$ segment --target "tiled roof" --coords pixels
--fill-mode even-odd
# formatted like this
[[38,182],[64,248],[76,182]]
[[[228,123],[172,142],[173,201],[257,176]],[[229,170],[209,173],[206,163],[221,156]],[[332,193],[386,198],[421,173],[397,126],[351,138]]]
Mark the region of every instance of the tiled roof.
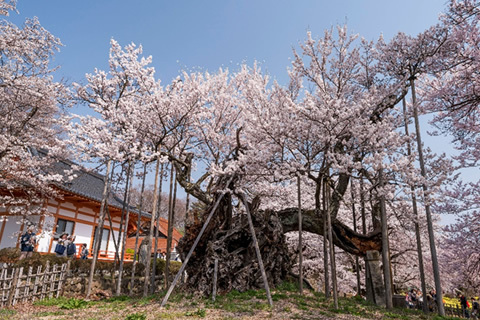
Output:
[[[98,202],[102,201],[104,185],[104,175],[99,174],[85,169],[80,169],[73,172],[75,176],[71,181],[67,181],[57,184],[57,187],[63,190]],[[55,162],[53,170],[58,174],[65,175],[65,170],[72,170],[73,162],[64,160]],[[111,191],[108,198],[108,205],[121,209],[124,204],[123,200],[113,193]],[[130,211],[138,215],[138,210],[130,206]],[[151,217],[150,213],[142,212],[142,216]]]

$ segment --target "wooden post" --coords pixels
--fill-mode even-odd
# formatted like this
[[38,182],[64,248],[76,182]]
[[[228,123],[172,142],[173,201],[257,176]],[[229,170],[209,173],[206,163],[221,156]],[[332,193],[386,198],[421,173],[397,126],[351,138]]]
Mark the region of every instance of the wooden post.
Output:
[[158,196],[158,178],[160,171],[160,157],[157,157],[156,165],[155,169],[154,190],[153,192],[154,194],[151,217],[149,234],[147,236],[148,241],[147,242],[147,259],[145,269],[145,276],[143,292],[143,297],[147,296],[150,283],[150,279],[151,273],[150,274],[151,261],[152,241],[155,223],[156,221],[157,208]]
[[[355,198],[355,193],[353,181],[353,175],[350,182],[351,192],[352,207],[353,223],[353,227],[355,232],[357,232],[357,219],[356,215]],[[355,255],[356,279],[357,277],[357,295],[360,296],[361,294],[361,283],[360,278],[359,261],[359,257]]]
[[267,277],[265,271],[262,258],[254,228],[253,223],[251,216],[250,211],[247,200],[245,194],[242,195],[242,200],[246,210],[248,222],[249,224],[249,228],[252,235],[252,240],[253,240],[256,253],[264,284],[268,300],[269,303],[271,307],[273,307],[273,303],[271,295]]
[[142,184],[140,198],[140,203],[138,209],[138,213],[137,226],[135,242],[134,251],[132,270],[130,282],[130,286],[129,293],[131,296],[133,292],[135,273],[136,267],[136,260],[138,253],[138,248],[139,234],[141,226],[141,217],[143,206],[143,201],[145,185],[145,181],[147,172],[147,163],[144,163],[144,168],[142,180]]
[[40,297],[40,299],[44,299],[46,295],[46,289],[49,278],[49,274],[48,273],[50,268],[50,264],[49,260],[47,260],[45,268],[43,272],[42,285]]
[[40,283],[42,266],[41,265],[37,267],[37,271],[36,271],[34,284],[32,292],[32,301],[33,303],[36,299],[38,295],[38,288]]
[[[124,224],[126,217],[128,209],[127,206],[127,199],[130,189],[130,183],[131,175],[131,167],[132,163],[129,159],[127,169],[125,186],[122,206],[121,217],[119,227],[117,242],[119,245],[119,249],[122,242],[122,238],[124,229]],[[114,268],[116,268],[116,263],[117,261],[115,259],[114,264]],[[120,263],[121,256],[118,256],[119,261],[118,262]],[[127,230],[126,227],[129,225],[125,225],[125,231]],[[119,272],[119,279],[120,277],[120,270]],[[117,281],[117,285],[118,287],[118,283]]]
[[164,164],[162,162],[161,167],[160,174],[160,178],[158,192],[158,200],[156,216],[154,236],[154,257],[153,261],[151,279],[150,290],[150,294],[154,294],[156,287],[155,288],[155,283],[157,263],[158,240],[158,231],[160,224],[160,214],[161,202],[162,198],[161,198],[163,183],[164,168]]
[[214,263],[214,275],[213,282],[212,297],[212,301],[215,302],[216,298],[217,287],[217,283],[218,265],[218,258],[215,258]]
[[105,218],[105,211],[106,213],[105,206],[107,205],[107,201],[109,185],[110,181],[109,177],[111,165],[111,161],[110,158],[107,162],[106,174],[104,181],[104,188],[102,196],[102,200],[99,215],[99,221],[95,235],[93,255],[91,265],[86,295],[87,299],[90,296],[92,287],[96,264],[100,248],[101,242],[100,238],[103,231],[103,227]]
[[336,265],[334,248],[332,230],[331,214],[330,207],[330,187],[327,179],[324,182],[325,200],[325,204],[326,208],[325,212],[327,216],[328,240],[329,244],[330,262],[331,271],[332,279],[332,284],[334,303],[334,308],[338,310],[338,295],[337,286],[336,269]]
[[52,269],[50,281],[50,287],[48,296],[49,298],[53,298],[53,294],[56,292],[58,295],[58,290],[55,290],[58,288],[55,288],[55,284],[57,281],[57,270],[58,266],[55,264]]
[[[64,295],[65,288],[65,284],[69,274],[71,266],[71,260],[68,260],[66,266],[64,274],[62,271],[61,283],[60,281],[59,286],[60,297]],[[62,268],[63,270],[63,267]]]
[[20,301],[25,303],[25,302],[29,301],[29,298],[31,294],[31,292],[30,288],[33,276],[33,266],[30,266],[28,269],[28,274],[27,272],[26,278],[23,295],[23,299]]
[[[441,283],[439,267],[435,241],[435,236],[432,219],[430,207],[427,197],[428,188],[427,188],[426,184],[422,184],[422,186],[424,193],[425,212],[427,221],[427,225],[431,255],[437,301],[438,312],[440,316],[445,316],[445,312],[443,304],[443,295]],[[412,98],[414,115],[414,119],[416,131],[417,145],[420,169],[422,177],[426,178],[426,171],[424,162],[423,151],[417,105],[416,100],[416,95],[414,77],[409,78],[412,91]]]
[[[412,208],[415,221],[414,220],[416,238],[417,250],[419,269],[421,283],[422,293],[422,297],[427,297],[426,282],[425,277],[423,257],[421,239],[419,223],[419,217],[414,185],[410,187],[412,202]],[[405,135],[409,136],[408,120],[407,113],[406,99],[404,97],[402,100],[404,121]],[[412,152],[410,143],[407,141],[407,155],[411,156]],[[428,305],[425,302],[422,307],[424,313],[428,313],[429,311]]]
[[177,184],[175,180],[175,173],[173,164],[172,162],[170,173],[169,199],[168,217],[167,226],[167,245],[166,249],[165,272],[165,288],[168,288],[169,282],[170,273],[171,251],[173,230],[174,214],[176,198],[176,192]]
[[7,302],[7,306],[11,306],[13,303],[14,298],[16,290],[17,282],[19,277],[20,269],[24,269],[22,268],[16,268],[10,285],[10,290]]
[[115,251],[114,259],[114,263],[115,265],[116,261],[120,259],[119,254],[119,243],[118,243],[116,238],[113,233],[113,225],[111,215],[108,206],[106,206],[106,210],[109,224],[110,228],[112,231],[112,240],[114,245]]
[[297,185],[298,207],[298,213],[299,237],[298,241],[299,263],[299,291],[302,296],[303,294],[303,253],[302,232],[302,226],[303,218],[302,220],[301,198],[301,183],[300,174],[297,174]]
[[388,220],[386,212],[385,197],[384,192],[385,183],[383,177],[383,171],[382,167],[379,171],[379,184],[382,189],[380,196],[381,223],[382,245],[382,255],[383,269],[385,292],[385,299],[386,309],[393,309],[392,290],[391,272],[390,255],[389,249],[388,228]]
[[[133,182],[133,178],[134,168],[129,160],[127,181],[126,190],[126,197],[124,197],[124,203],[122,209],[122,220],[123,218],[123,211],[126,206],[126,214],[125,221],[121,221],[119,233],[119,243],[121,242],[121,246],[122,250],[120,259],[119,263],[118,276],[116,291],[115,295],[117,296],[121,295],[121,288],[123,276],[123,270],[126,248],[127,232],[129,220],[130,210],[130,200],[131,190]],[[125,224],[123,233],[121,232],[123,223]],[[120,236],[122,237],[120,241]]]
[[[220,202],[224,195],[223,192],[218,198],[208,216],[194,243],[191,248],[182,264],[180,269],[177,273],[166,294],[163,300],[162,299],[161,307],[164,307],[167,302],[170,295],[179,279],[183,273],[192,254],[198,244],[210,221]],[[233,180],[233,177],[232,176],[226,184],[227,188]]]
[[[328,228],[327,219],[323,218],[323,229],[324,235],[323,240],[324,272],[324,286],[325,298],[328,299],[330,298],[330,287],[329,266],[329,247],[328,232]],[[325,215],[326,213],[325,208],[323,211]]]

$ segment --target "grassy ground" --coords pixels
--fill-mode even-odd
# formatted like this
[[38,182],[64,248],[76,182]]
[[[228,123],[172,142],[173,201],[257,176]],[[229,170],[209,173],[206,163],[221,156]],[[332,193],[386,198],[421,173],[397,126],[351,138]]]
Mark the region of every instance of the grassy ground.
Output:
[[179,293],[172,295],[166,307],[160,309],[160,303],[164,293],[143,298],[131,298],[123,296],[100,301],[89,301],[71,298],[49,299],[30,304],[19,305],[11,309],[0,309],[0,319],[10,320],[17,319],[74,319],[78,320],[109,319],[143,320],[150,319],[194,319],[198,318],[211,319],[327,319],[423,319],[427,320],[454,319],[459,318],[443,318],[436,316],[427,316],[415,310],[397,309],[390,311],[374,306],[358,298],[340,298],[338,310],[334,310],[332,300],[326,300],[322,294],[307,292],[300,296],[294,284],[286,283],[272,291],[272,296],[274,303],[273,309],[268,304],[264,290],[248,291],[243,293],[235,292],[218,296],[215,302],[207,299],[189,294]]

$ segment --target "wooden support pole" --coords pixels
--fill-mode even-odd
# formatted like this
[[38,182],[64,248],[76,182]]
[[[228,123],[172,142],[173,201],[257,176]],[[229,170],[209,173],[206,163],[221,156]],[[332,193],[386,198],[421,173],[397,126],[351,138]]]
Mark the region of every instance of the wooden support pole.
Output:
[[[353,176],[350,182],[350,186],[352,206],[353,222],[353,228],[356,233],[357,231],[357,219],[356,215],[355,198],[355,193],[353,181]],[[359,261],[359,257],[355,255],[355,266],[356,270],[357,286],[357,295],[360,296],[361,294],[361,283],[360,278]]]
[[379,183],[382,188],[380,196],[381,221],[382,241],[382,252],[383,272],[384,276],[385,296],[386,309],[393,309],[392,292],[392,285],[390,255],[389,250],[388,227],[388,220],[386,212],[384,189],[385,185],[383,177],[383,169],[379,169]]
[[173,164],[171,165],[170,178],[169,203],[168,215],[167,232],[167,242],[166,255],[167,255],[165,263],[165,288],[167,288],[169,284],[171,255],[172,251],[171,249],[172,245],[173,231],[173,226],[175,214],[175,209],[176,197],[177,185],[175,175],[176,175]]
[[330,260],[330,264],[332,279],[332,284],[334,303],[334,308],[338,310],[338,292],[337,285],[336,266],[334,246],[333,242],[332,227],[331,215],[330,204],[330,187],[327,179],[324,182],[325,202],[326,208],[325,212],[327,216],[328,239],[329,245]]
[[135,277],[136,265],[137,256],[139,251],[138,248],[139,237],[141,225],[141,218],[143,207],[144,192],[145,186],[145,181],[147,173],[147,163],[144,163],[144,168],[143,173],[141,190],[139,207],[137,208],[138,213],[137,226],[135,241],[133,260],[132,263],[133,263],[132,267],[130,283],[129,294],[132,295],[133,293],[134,281]]
[[[427,227],[429,238],[429,242],[431,255],[435,286],[436,291],[438,312],[440,316],[445,316],[445,311],[443,303],[443,295],[441,283],[439,267],[435,239],[435,235],[429,201],[427,196],[428,192],[428,188],[426,184],[422,184],[424,195],[425,211],[427,222]],[[423,147],[421,137],[420,126],[419,121],[414,78],[410,78],[410,83],[412,91],[412,98],[417,142],[417,146],[419,159],[419,163],[422,177],[426,178],[426,172],[423,154]]]
[[218,258],[215,258],[214,263],[214,276],[213,283],[212,296],[212,300],[214,303],[216,299],[217,285],[218,267]]
[[298,241],[299,263],[299,291],[302,296],[303,294],[303,253],[302,232],[302,226],[303,218],[302,220],[301,198],[301,181],[299,173],[297,176],[297,185],[298,207],[298,221],[299,237]]
[[155,284],[156,272],[157,262],[158,240],[158,231],[160,224],[160,214],[161,202],[162,198],[161,198],[163,183],[164,168],[164,164],[162,162],[160,172],[158,194],[158,202],[157,206],[154,236],[154,251],[153,249],[154,255],[152,269],[150,289],[150,294],[155,294]]
[[[117,243],[119,243],[119,247],[122,242],[123,231],[127,231],[127,226],[126,224],[124,229],[124,225],[126,214],[127,216],[126,209],[128,212],[127,203],[127,198],[130,190],[129,185],[130,187],[130,179],[133,178],[131,174],[132,170],[131,165],[132,167],[132,163],[130,159],[128,162],[128,167],[126,175],[126,179],[124,193],[122,208],[121,214],[121,218],[119,228]],[[114,269],[116,266],[116,259],[114,263]],[[120,270],[119,272],[119,278],[120,276]],[[119,259],[122,257],[118,257]]]
[[21,268],[16,268],[14,272],[13,278],[10,285],[10,290],[7,302],[7,306],[11,306],[13,303],[14,298],[16,290],[18,280],[20,271],[20,269],[23,269],[23,267]]
[[[419,217],[414,185],[410,187],[412,202],[412,208],[415,221],[414,223],[415,227],[417,250],[418,261],[422,293],[422,297],[427,297],[426,281],[425,277],[423,256],[421,238],[419,222]],[[402,101],[404,119],[405,135],[409,137],[409,132],[407,110],[406,100],[404,97]],[[429,312],[428,304],[423,302],[422,307],[424,314]],[[411,156],[412,152],[410,143],[407,141],[407,155]]]
[[267,278],[262,259],[260,250],[258,245],[258,241],[255,232],[247,200],[245,194],[243,194],[242,197],[242,201],[244,205],[246,210],[249,227],[252,237],[259,265],[264,283],[265,288],[268,300],[270,306],[273,307],[273,303]]
[[152,209],[151,217],[150,226],[149,232],[147,236],[147,259],[145,267],[145,275],[143,293],[144,297],[148,295],[150,282],[151,270],[150,272],[151,264],[151,260],[152,242],[154,229],[156,221],[157,209],[157,204],[159,196],[158,195],[158,179],[160,171],[160,157],[157,158],[155,169],[154,187],[153,196],[154,194]]
[[[121,296],[121,290],[123,275],[124,260],[126,251],[127,232],[129,220],[130,210],[130,204],[131,190],[133,182],[133,176],[134,170],[131,163],[129,163],[128,168],[127,178],[126,193],[126,199],[124,196],[124,209],[126,206],[126,215],[125,220],[120,226],[119,239],[119,243],[121,243],[121,247],[122,251],[119,263],[118,276],[116,291],[116,296]],[[123,234],[121,231],[122,225],[124,222],[124,229]],[[120,241],[120,235],[123,236]],[[122,220],[123,218],[123,212],[122,214]]]
[[[192,254],[199,242],[219,204],[225,193],[222,193],[218,198],[208,216],[194,243],[191,248],[182,264],[180,269],[177,273],[166,294],[163,300],[162,299],[161,307],[164,307],[176,284],[180,278],[184,271]],[[227,188],[233,180],[233,177],[232,176],[226,184]]]
[[86,295],[87,299],[90,295],[93,282],[93,278],[95,273],[96,261],[97,263],[101,242],[100,238],[102,233],[105,217],[106,212],[105,207],[107,205],[107,201],[109,185],[110,181],[109,182],[109,177],[111,165],[111,161],[110,158],[107,162],[107,166],[106,173],[104,180],[104,187],[99,215],[99,222],[95,233],[94,244],[93,256],[90,271]]

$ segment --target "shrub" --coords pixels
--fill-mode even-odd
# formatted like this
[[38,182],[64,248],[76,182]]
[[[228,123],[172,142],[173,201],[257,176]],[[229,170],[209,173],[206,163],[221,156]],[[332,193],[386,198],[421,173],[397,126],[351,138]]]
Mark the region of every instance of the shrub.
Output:
[[41,255],[40,253],[36,252],[34,252],[32,256],[26,259],[20,260],[19,260],[12,266],[17,267],[23,267],[27,269],[27,268],[32,267],[35,269],[39,266],[45,267],[47,263],[48,260],[51,266],[55,264],[59,265],[64,263],[68,261],[66,257],[58,257],[54,254],[45,254]]
[[200,317],[202,318],[206,316],[206,310],[202,308],[201,308],[194,311],[190,311],[185,313],[185,316]]
[[[21,251],[17,248],[6,248],[0,250],[0,263],[8,263],[15,267],[24,267],[25,270],[32,266],[35,269],[39,266],[45,267],[48,260],[51,266],[56,264],[60,265],[69,261],[67,257],[58,257],[54,254],[51,253],[43,254],[36,252],[28,259],[18,260]],[[71,261],[70,270],[75,274],[88,274],[90,271],[92,259],[75,259]],[[96,268],[96,272],[99,273],[107,272],[111,274],[115,273],[113,261],[97,261]],[[156,268],[156,274],[159,275],[164,273],[165,265],[165,260],[161,259],[157,259]],[[170,266],[170,274],[175,275],[178,271],[180,269],[181,263],[176,261],[171,261]],[[145,274],[145,268],[143,264],[137,263],[135,275],[142,276]],[[123,270],[125,274],[130,275],[132,270],[133,262],[125,262]]]
[[0,262],[3,263],[13,263],[18,260],[18,259],[20,256],[20,249],[16,248],[5,248],[0,250]]
[[88,304],[88,302],[82,299],[79,299],[71,298],[66,301],[60,304],[59,307],[62,309],[67,309],[69,310],[74,309],[78,309],[86,307]]

